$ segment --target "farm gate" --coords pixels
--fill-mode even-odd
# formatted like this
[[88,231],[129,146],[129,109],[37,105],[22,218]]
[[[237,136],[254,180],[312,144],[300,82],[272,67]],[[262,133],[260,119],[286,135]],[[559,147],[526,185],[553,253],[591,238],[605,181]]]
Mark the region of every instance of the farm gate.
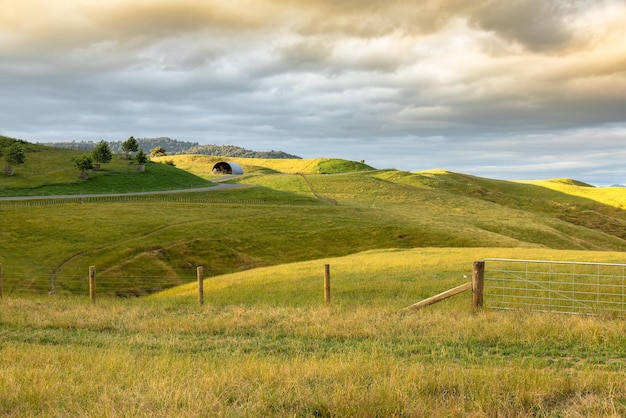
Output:
[[485,264],[484,281],[484,307],[492,309],[519,309],[531,311],[597,315],[602,314],[626,314],[626,264],[619,264],[584,262],[574,262],[488,258],[483,260]]

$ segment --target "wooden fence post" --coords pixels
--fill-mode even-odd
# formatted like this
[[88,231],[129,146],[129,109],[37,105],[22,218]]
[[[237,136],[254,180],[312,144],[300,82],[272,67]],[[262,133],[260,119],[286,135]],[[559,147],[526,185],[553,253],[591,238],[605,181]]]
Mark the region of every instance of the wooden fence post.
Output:
[[446,299],[468,290],[472,289],[472,283],[469,282],[434,296],[421,301],[401,310],[403,311],[416,310],[426,306],[428,306]]
[[89,269],[89,286],[90,300],[92,304],[95,304],[96,294],[96,285],[95,281],[96,277],[96,267],[94,266],[90,266]]
[[324,273],[324,288],[325,302],[326,306],[330,305],[331,298],[330,279],[330,266],[329,264],[325,264]]
[[204,301],[203,280],[203,267],[198,265],[197,270],[197,276],[198,296],[198,303],[203,306]]
[[472,287],[473,297],[473,309],[476,310],[483,307],[484,291],[484,281],[485,261],[477,261],[473,263]]

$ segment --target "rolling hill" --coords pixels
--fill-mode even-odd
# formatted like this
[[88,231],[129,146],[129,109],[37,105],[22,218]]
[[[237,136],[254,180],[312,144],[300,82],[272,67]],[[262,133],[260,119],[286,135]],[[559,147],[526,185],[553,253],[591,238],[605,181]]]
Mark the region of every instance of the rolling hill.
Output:
[[[83,182],[70,162],[77,152],[28,147],[27,160],[12,177],[0,177],[0,194],[48,194],[49,198],[0,202],[0,271],[3,275],[0,344],[5,366],[0,369],[0,404],[9,416],[178,416],[182,415],[259,416],[623,416],[626,410],[624,321],[612,316],[561,315],[520,311],[471,310],[469,293],[451,298],[433,308],[409,313],[399,311],[407,305],[467,281],[473,260],[492,257],[623,262],[626,188],[595,188],[570,179],[512,182],[438,170],[415,173],[373,169],[359,163],[335,159],[285,160],[236,159],[244,166],[245,176],[214,176],[210,171],[218,156],[170,156],[175,166],[152,162],[145,173],[137,173],[133,163],[118,158]],[[215,181],[239,184],[235,189],[127,196],[93,196],[112,187],[130,192],[204,186]],[[323,263],[332,265],[332,304],[323,305],[321,276]],[[94,265],[97,271],[98,303],[88,303],[87,268]],[[205,304],[198,307],[195,282],[196,266],[204,266]],[[90,193],[92,197],[54,198],[58,194]],[[153,295],[124,301],[121,297]],[[75,297],[48,297],[52,295],[79,294]]]
[[[59,291],[84,291],[84,280],[75,285],[72,278],[84,275],[85,266],[97,265],[102,283],[109,281],[108,291],[121,294],[145,294],[193,280],[195,266],[203,265],[208,276],[313,259],[343,256],[374,249],[441,247],[542,248],[568,250],[617,251],[626,250],[626,190],[622,188],[599,189],[564,179],[528,182],[503,181],[438,170],[413,173],[391,170],[375,170],[361,163],[325,158],[306,160],[226,159],[241,163],[246,174],[225,181],[248,186],[222,191],[145,196],[130,199],[96,197],[77,201],[1,202],[0,239],[0,263],[26,278],[18,287],[49,288],[53,276]],[[190,155],[165,157],[176,165],[151,163],[145,173],[136,173],[129,162],[120,158],[85,182],[78,181],[76,169],[70,164],[75,151],[42,148],[28,154],[27,161],[12,178],[0,177],[0,195],[49,195],[121,191],[164,190],[204,186],[222,178],[209,173],[217,157]],[[130,277],[146,273],[159,278],[140,283]]]

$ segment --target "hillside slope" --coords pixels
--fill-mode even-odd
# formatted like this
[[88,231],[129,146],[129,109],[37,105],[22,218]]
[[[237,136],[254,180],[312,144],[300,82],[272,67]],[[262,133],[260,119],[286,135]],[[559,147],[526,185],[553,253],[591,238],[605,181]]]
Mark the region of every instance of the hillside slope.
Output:
[[322,174],[352,172],[374,170],[374,168],[362,163],[346,160],[330,158],[300,159],[302,158],[282,159],[264,158],[246,158],[222,156],[190,155],[174,155],[176,156],[156,157],[152,160],[158,162],[171,161],[178,167],[189,171],[195,174],[209,178],[213,175],[211,171],[214,164],[221,161],[228,161],[240,164],[244,169],[244,173],[289,173]]
[[0,196],[44,196],[103,193],[182,189],[211,186],[211,182],[187,171],[169,165],[149,163],[146,172],[142,173],[137,172],[135,160],[125,160],[122,155],[115,155],[110,163],[102,164],[100,171],[88,171],[89,179],[85,181],[78,178],[79,171],[73,161],[86,151],[69,150],[25,143],[26,158],[25,163],[15,167],[15,174],[11,176],[0,175]]
[[[237,181],[262,185],[268,187],[281,187],[291,192],[320,196],[339,204],[366,208],[370,212],[384,213],[385,219],[394,221],[398,225],[422,226],[419,238],[413,237],[414,242],[421,246],[539,245],[552,248],[607,249],[623,249],[626,236],[626,213],[618,206],[626,201],[626,190],[617,188],[605,191],[605,200],[598,199],[591,187],[589,197],[585,197],[580,190],[565,192],[531,184],[487,179],[447,172],[410,173],[391,170],[328,176],[318,175],[283,175],[279,184],[274,175],[259,175]],[[407,239],[412,235],[404,234]]]
[[[296,160],[263,160],[237,159],[249,173],[226,181],[251,186],[234,190],[138,198],[131,201],[120,199],[93,199],[81,202],[0,203],[0,263],[5,265],[5,276],[26,277],[15,288],[28,284],[33,289],[48,289],[53,277],[58,291],[84,291],[84,280],[76,281],[74,277],[84,277],[85,266],[97,265],[102,286],[116,294],[144,294],[193,280],[196,266],[204,265],[206,277],[265,266],[347,255],[374,249],[436,247],[544,248],[571,250],[626,251],[626,214],[622,208],[626,199],[626,190],[622,188],[600,190],[571,182],[510,182],[441,171],[411,173],[392,170],[376,171],[362,164],[332,159]],[[177,156],[176,167],[153,163],[143,178],[157,178],[159,187],[170,188],[177,183],[176,177],[202,182],[215,177],[208,173],[217,157],[195,156]],[[54,175],[53,170],[43,171],[40,181],[47,189],[46,181]],[[0,189],[9,194],[6,182],[20,180],[20,175],[12,179],[1,179]],[[120,178],[108,173],[101,178],[114,179],[106,187],[121,183]],[[32,190],[37,171],[34,167],[27,177]],[[84,183],[98,184],[98,176]],[[134,279],[147,274],[155,279]],[[136,173],[128,172],[128,178],[136,179]],[[48,153],[48,161],[58,154]],[[67,165],[67,154],[61,158]]]

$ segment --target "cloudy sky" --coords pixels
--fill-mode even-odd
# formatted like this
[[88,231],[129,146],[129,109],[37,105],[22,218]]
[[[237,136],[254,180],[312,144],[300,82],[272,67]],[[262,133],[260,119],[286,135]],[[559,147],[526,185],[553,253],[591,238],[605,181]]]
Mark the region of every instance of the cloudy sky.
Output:
[[416,171],[439,168],[498,179],[534,179],[570,177],[598,185],[626,183],[626,2],[620,0],[49,0],[0,0],[0,134],[36,142],[77,140],[123,140],[129,137],[166,137],[209,144],[230,144],[256,150],[280,150],[306,158],[335,157],[364,161],[375,167]]

